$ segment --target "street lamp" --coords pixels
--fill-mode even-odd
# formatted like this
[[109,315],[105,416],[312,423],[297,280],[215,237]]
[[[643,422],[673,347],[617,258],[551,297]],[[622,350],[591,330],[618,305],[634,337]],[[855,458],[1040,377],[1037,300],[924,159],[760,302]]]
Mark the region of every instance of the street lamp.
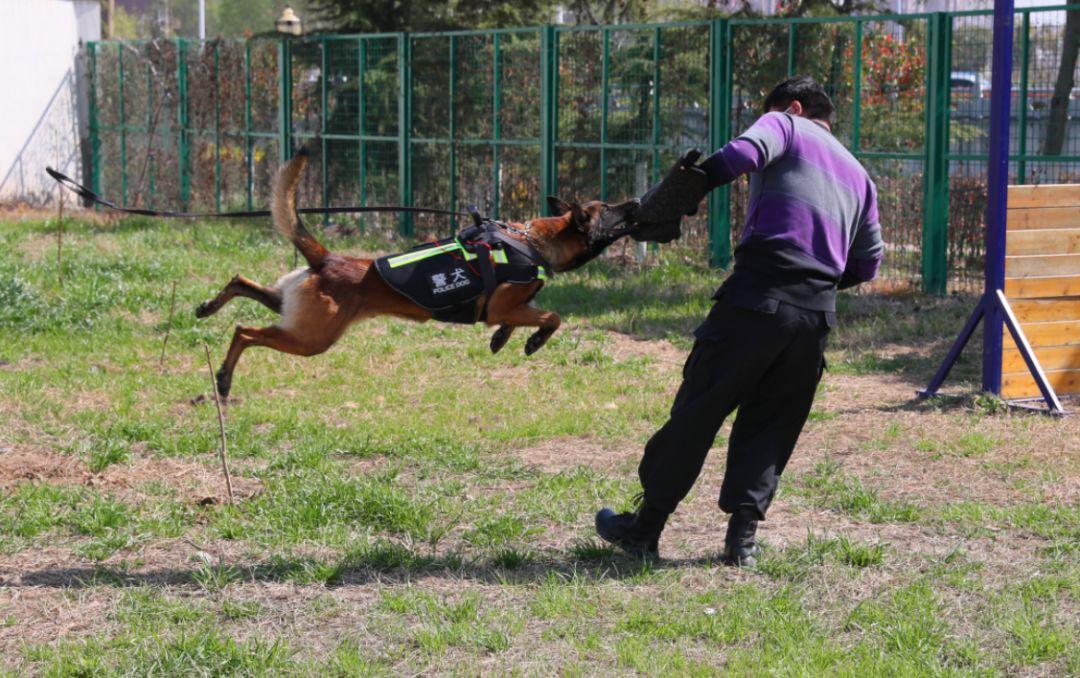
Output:
[[290,6],[286,6],[280,16],[275,22],[275,27],[278,32],[295,36],[300,36],[303,32],[301,19],[295,13]]

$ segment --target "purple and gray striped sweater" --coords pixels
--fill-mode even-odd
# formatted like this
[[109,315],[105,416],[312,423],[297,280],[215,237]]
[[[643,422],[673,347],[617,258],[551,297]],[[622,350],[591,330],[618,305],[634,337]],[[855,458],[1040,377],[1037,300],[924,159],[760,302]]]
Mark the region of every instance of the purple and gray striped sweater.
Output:
[[744,230],[736,251],[734,271],[730,283],[758,294],[812,310],[835,311],[835,290],[874,279],[882,259],[883,249],[876,199],[876,188],[863,166],[825,127],[806,118],[773,111],[759,118],[750,128],[712,155],[702,164],[713,187],[729,183],[741,175],[750,173],[750,202]]

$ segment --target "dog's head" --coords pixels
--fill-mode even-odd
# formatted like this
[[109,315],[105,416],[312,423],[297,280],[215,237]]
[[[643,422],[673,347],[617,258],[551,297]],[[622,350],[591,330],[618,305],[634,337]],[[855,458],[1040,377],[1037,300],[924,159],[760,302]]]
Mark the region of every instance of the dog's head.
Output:
[[546,249],[552,265],[558,272],[577,268],[597,256],[618,239],[630,233],[632,227],[628,222],[639,206],[638,200],[633,200],[613,205],[598,201],[590,201],[582,204],[569,202],[550,195],[547,200],[551,214],[559,215],[552,220],[554,228],[545,229],[544,239],[547,245]]

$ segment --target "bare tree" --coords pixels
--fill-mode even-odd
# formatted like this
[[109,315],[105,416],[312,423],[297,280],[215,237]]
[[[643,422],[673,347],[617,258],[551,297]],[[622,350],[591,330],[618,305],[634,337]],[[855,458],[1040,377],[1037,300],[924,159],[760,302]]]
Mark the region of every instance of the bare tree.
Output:
[[1068,11],[1065,25],[1059,69],[1050,105],[1048,125],[1043,150],[1044,155],[1061,155],[1066,135],[1069,99],[1075,83],[1075,74],[1078,57],[1080,53],[1080,10]]

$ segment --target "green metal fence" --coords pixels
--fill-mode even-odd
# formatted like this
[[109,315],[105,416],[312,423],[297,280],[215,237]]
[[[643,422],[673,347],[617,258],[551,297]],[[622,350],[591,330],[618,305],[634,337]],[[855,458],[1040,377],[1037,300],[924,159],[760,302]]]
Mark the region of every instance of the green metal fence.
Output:
[[[767,89],[788,74],[807,73],[825,84],[839,108],[834,131],[868,167],[878,184],[887,253],[884,275],[939,292],[978,279],[982,253],[982,220],[989,100],[980,78],[989,72],[991,14],[985,12],[793,19],[731,19],[650,25],[555,27],[411,34],[318,35],[305,38],[89,44],[91,184],[128,205],[193,209],[254,207],[266,203],[273,170],[303,142],[322,150],[302,189],[306,205],[394,203],[458,209],[472,202],[494,217],[527,218],[544,211],[544,195],[619,200],[638,195],[688,146],[714,149],[754,120]],[[1040,152],[1046,129],[1046,93],[1056,75],[1066,9],[1080,11],[1080,6],[1019,10],[1017,26],[1020,57],[1014,77],[1014,181],[1080,181],[1080,99],[1072,99],[1064,151],[1054,156]],[[715,190],[699,215],[688,220],[684,240],[715,265],[727,266],[746,208],[746,182]],[[446,217],[390,214],[358,219],[360,228],[396,229],[405,236],[447,233],[458,225]]]

